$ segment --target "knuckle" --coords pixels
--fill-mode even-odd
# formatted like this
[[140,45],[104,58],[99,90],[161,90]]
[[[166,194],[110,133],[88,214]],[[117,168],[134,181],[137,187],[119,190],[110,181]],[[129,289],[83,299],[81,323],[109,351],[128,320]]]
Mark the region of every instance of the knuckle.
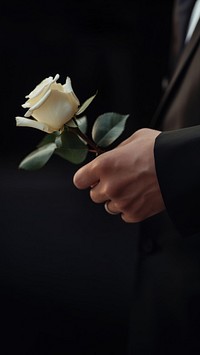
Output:
[[112,153],[113,152],[110,151],[106,152],[98,157],[98,159],[96,159],[98,163],[98,167],[101,171],[103,175],[109,173],[110,173],[111,168],[113,164],[113,160]]
[[117,200],[116,202],[115,200],[115,205],[117,209],[123,212],[123,211],[125,212],[127,210],[128,206],[128,202],[124,200]]
[[92,174],[96,174],[97,171],[98,173],[99,167],[99,163],[97,159],[94,159],[90,167],[90,173]]
[[103,193],[107,200],[108,199],[113,199],[113,193],[114,193],[112,184],[110,182],[106,182],[105,184],[104,182]]
[[90,192],[90,197],[92,200],[92,201],[96,203],[100,203],[100,199],[99,194],[96,193],[95,189],[91,189]]
[[122,220],[127,223],[132,223],[136,222],[134,218],[129,216],[129,215],[122,213],[121,216]]

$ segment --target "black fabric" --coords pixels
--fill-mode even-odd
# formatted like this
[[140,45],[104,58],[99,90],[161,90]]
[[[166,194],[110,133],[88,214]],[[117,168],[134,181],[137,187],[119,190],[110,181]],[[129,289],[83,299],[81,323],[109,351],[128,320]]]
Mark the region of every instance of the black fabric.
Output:
[[129,319],[129,308],[132,295],[134,262],[136,262],[137,238],[135,238],[138,227],[122,223],[120,217],[112,218],[105,212],[104,207],[100,205],[94,206],[90,200],[87,192],[77,190],[72,184],[72,177],[76,169],[59,159],[52,160],[50,164],[43,169],[34,173],[22,171],[17,169],[18,158],[12,156],[1,166],[1,175],[0,194],[1,198],[0,209],[1,232],[0,243],[0,280],[1,284],[0,301],[0,325],[1,329],[0,344],[0,353],[8,355],[16,354],[25,355],[94,355],[126,354]]
[[130,355],[155,355],[160,354],[165,355],[186,354],[195,355],[200,353],[200,342],[199,338],[200,326],[199,322],[200,316],[200,222],[200,190],[199,186],[200,178],[200,106],[199,102],[200,82],[200,24],[199,22],[190,41],[183,51],[174,73],[153,120],[152,128],[166,130],[157,137],[155,149],[156,172],[166,206],[166,211],[150,218],[141,223],[140,234],[140,254],[138,264],[136,290],[133,297],[132,319],[130,337]]
[[[199,141],[200,131],[200,126],[195,126],[193,127],[186,128],[179,130],[171,131],[162,133],[157,137],[155,147],[155,155],[157,174],[159,177],[159,182],[166,207],[172,221],[183,236],[190,236],[200,231],[200,221],[199,217],[200,205],[199,163],[200,151]],[[166,164],[166,162],[170,162],[170,164]]]
[[189,22],[192,10],[196,0],[176,0],[174,4],[174,8],[172,26],[172,45],[170,63],[170,68],[171,74],[176,66],[177,62],[184,47],[185,39]]

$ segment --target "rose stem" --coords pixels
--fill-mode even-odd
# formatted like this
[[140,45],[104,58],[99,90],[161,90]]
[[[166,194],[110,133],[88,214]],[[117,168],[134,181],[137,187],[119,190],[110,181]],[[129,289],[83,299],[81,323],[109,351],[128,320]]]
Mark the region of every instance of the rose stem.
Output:
[[76,127],[71,127],[67,126],[67,129],[75,134],[80,136],[93,150],[92,151],[96,152],[97,155],[99,155],[105,152],[103,151],[105,150],[103,150],[90,139],[80,130],[78,126]]

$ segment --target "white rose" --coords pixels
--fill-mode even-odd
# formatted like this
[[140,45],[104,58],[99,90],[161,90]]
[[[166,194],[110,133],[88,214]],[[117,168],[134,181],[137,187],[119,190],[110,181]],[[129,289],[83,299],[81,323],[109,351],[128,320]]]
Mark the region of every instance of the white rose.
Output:
[[[62,130],[65,123],[69,122],[77,112],[80,104],[78,99],[74,93],[71,85],[71,81],[68,76],[64,85],[56,82],[59,78],[59,73],[54,78],[50,76],[42,81],[30,94],[25,97],[29,99],[21,106],[24,108],[28,108],[28,110],[23,117],[16,117],[16,122],[17,126],[24,126],[36,128],[45,132],[50,133],[58,130]],[[28,119],[31,115],[34,119]]]

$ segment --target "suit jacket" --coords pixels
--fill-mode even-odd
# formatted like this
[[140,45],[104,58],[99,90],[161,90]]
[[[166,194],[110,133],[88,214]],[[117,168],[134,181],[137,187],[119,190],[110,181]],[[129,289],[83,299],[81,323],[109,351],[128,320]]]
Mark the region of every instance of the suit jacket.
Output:
[[135,283],[135,297],[133,303],[130,332],[130,340],[129,353],[134,355],[143,354],[199,354],[200,350],[200,218],[200,20],[191,39],[183,52],[173,76],[170,81],[159,106],[151,123],[151,128],[163,130],[156,140],[155,149],[155,156],[157,175],[166,207],[166,211],[150,218],[141,224],[140,241],[140,255]]
[[[200,22],[199,22],[192,38],[185,50],[182,56],[175,73],[163,98],[156,114],[152,122],[152,125],[165,131],[171,131],[163,134],[157,141],[155,148],[155,153],[157,172],[162,192],[168,212],[171,218],[181,233],[190,235],[200,230],[199,208],[200,206],[200,190],[199,177],[200,171],[199,158],[200,146],[199,142],[200,132],[200,104],[199,100],[200,86]],[[172,133],[171,130],[177,130]]]

